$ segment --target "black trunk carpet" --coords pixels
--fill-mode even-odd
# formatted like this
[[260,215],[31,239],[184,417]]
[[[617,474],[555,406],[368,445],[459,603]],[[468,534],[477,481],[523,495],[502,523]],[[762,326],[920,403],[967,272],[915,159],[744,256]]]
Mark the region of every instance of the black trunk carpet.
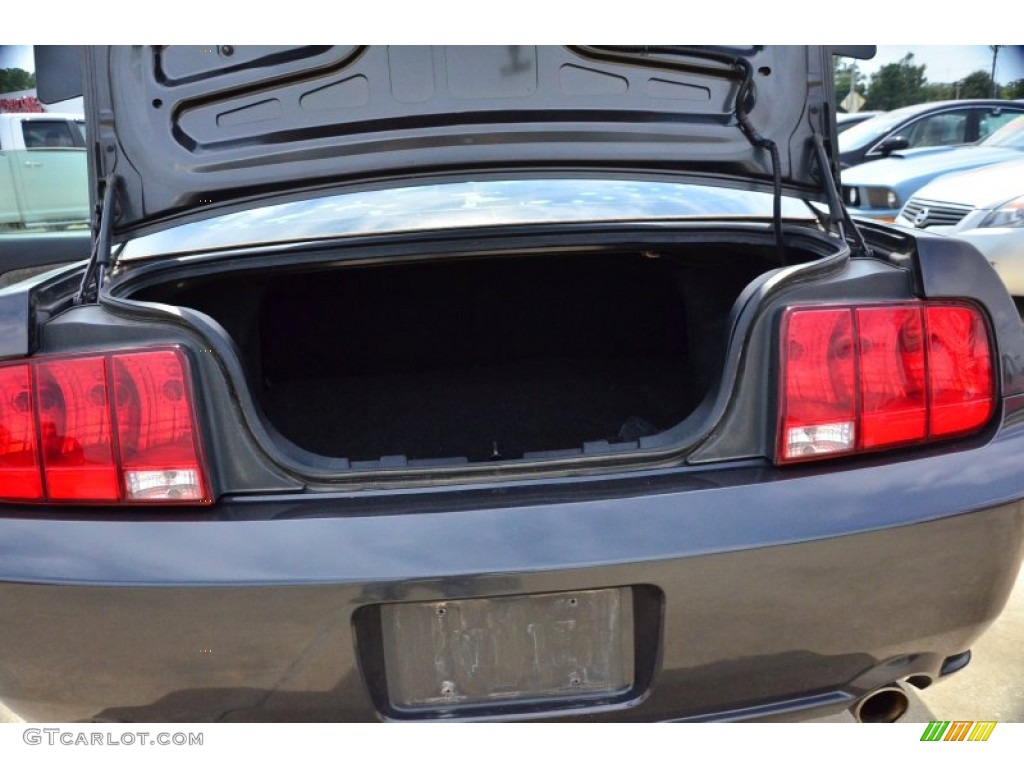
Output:
[[471,461],[518,458],[530,451],[578,448],[588,440],[617,440],[625,425],[627,437],[639,422],[663,430],[681,421],[696,405],[697,397],[683,361],[663,359],[599,359],[527,361],[411,374],[370,375],[347,378],[321,378],[276,382],[263,393],[263,404],[270,422],[293,443],[319,455],[369,461],[388,455],[403,455],[412,460],[463,456]]

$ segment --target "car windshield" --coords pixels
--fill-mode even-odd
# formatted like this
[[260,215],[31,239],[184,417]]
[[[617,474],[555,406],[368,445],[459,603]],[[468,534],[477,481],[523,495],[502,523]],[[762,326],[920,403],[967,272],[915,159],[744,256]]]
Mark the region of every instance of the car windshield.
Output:
[[922,110],[922,105],[915,106],[896,110],[883,114],[855,125],[842,133],[839,137],[840,151],[845,151],[858,149],[881,138],[898,125]]
[[993,147],[1004,147],[1024,150],[1024,117],[1020,117],[1015,120],[1005,125],[996,131],[981,143],[982,146]]
[[[128,241],[118,257],[121,261],[237,247],[359,235],[444,229],[568,222],[600,222],[675,219],[740,218],[769,219],[772,215],[772,195],[760,192],[674,183],[599,179],[534,179],[463,182],[357,192],[283,203],[231,213],[185,224]],[[783,197],[782,216],[788,219],[814,219],[811,209],[800,200]]]

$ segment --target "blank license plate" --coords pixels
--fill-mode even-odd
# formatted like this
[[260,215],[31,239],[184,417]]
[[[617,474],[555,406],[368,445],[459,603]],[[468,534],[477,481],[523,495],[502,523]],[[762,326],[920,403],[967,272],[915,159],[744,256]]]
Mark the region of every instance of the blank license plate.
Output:
[[628,691],[634,683],[633,609],[631,588],[617,588],[574,592],[388,605],[381,608],[385,668],[390,701],[396,709],[444,708],[556,698],[603,698]]

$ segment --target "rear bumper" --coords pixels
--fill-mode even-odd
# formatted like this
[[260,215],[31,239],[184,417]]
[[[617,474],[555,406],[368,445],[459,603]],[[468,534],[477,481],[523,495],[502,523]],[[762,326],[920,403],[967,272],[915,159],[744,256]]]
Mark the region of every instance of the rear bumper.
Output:
[[847,706],[863,692],[912,675],[937,677],[945,659],[963,652],[999,614],[1015,581],[1024,542],[1023,426],[1014,426],[983,447],[923,457],[786,470],[756,467],[652,473],[628,479],[391,495],[358,494],[326,500],[239,500],[219,505],[216,520],[168,521],[0,519],[0,700],[26,719],[54,721],[368,720],[392,717],[372,668],[379,663],[366,638],[366,607],[386,603],[635,586],[654,599],[638,640],[651,648],[649,679],[624,701],[537,706],[531,716],[644,720],[809,716]]

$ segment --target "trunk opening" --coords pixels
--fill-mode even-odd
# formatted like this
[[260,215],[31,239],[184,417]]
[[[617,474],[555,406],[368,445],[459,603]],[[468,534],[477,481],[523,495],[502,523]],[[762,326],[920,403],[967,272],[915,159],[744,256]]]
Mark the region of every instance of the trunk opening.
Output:
[[251,389],[272,429],[295,446],[318,456],[348,459],[356,470],[384,466],[549,458],[636,449],[648,438],[680,425],[716,384],[725,352],[730,309],[745,286],[776,265],[773,246],[708,245],[637,251],[587,251],[552,254],[522,254],[369,265],[353,264],[188,278],[139,290],[131,298],[190,307],[206,314],[222,325],[239,347]]

